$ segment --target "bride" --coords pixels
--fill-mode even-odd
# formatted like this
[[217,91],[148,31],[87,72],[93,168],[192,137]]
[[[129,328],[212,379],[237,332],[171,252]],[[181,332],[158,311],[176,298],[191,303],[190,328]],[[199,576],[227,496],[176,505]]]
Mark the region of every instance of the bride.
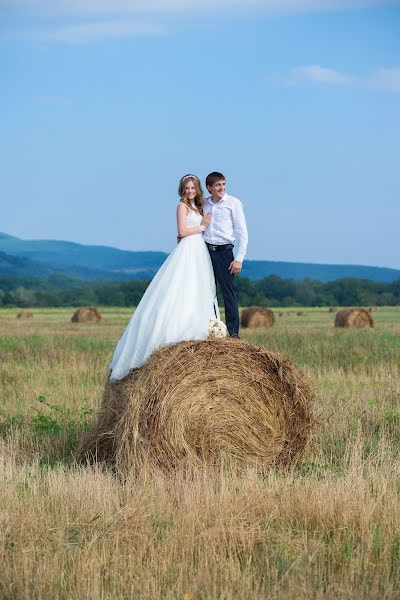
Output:
[[208,324],[210,319],[220,318],[216,295],[215,280],[210,257],[202,235],[210,222],[211,214],[203,215],[203,206],[204,200],[199,177],[192,175],[186,175],[180,180],[179,193],[181,200],[177,208],[178,235],[181,241],[168,257],[152,280],[135,311],[115,349],[110,366],[110,381],[122,379],[133,369],[142,366],[154,350],[162,346],[186,340],[194,340],[206,339],[208,334]]

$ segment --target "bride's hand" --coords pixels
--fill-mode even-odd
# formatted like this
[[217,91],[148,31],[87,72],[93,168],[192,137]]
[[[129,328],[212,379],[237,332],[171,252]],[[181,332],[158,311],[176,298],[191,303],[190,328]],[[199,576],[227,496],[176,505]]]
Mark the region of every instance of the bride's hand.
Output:
[[202,221],[201,220],[201,225],[202,225],[207,228],[210,222],[211,218],[211,212],[204,214]]

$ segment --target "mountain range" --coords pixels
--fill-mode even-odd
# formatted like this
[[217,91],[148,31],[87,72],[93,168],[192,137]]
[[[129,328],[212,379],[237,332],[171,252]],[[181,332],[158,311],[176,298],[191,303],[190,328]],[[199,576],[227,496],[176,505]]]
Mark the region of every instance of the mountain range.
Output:
[[[87,280],[118,280],[151,279],[167,257],[166,253],[154,251],[128,251],[106,246],[85,245],[66,241],[48,240],[25,240],[0,232],[0,274],[18,277],[47,277],[57,272]],[[368,279],[373,281],[390,282],[400,279],[400,270],[382,267],[351,265],[340,265],[252,260],[245,260],[241,276],[255,280],[272,275],[276,275],[284,279],[299,279],[310,278],[324,282],[344,278]]]

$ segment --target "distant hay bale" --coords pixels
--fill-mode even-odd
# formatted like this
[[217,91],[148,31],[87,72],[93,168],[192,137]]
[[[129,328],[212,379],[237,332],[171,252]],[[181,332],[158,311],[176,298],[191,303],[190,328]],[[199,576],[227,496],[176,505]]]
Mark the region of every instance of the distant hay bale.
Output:
[[338,312],[338,308],[336,307],[330,307],[329,309],[329,313],[336,313]]
[[379,308],[378,310],[378,307],[370,307],[368,310],[369,313],[373,313],[378,312]]
[[77,455],[78,459],[113,463],[121,474],[137,473],[146,465],[157,466],[167,470],[179,467],[194,467],[206,464],[217,465],[228,459],[240,465],[252,464],[264,467],[274,465],[289,465],[301,456],[309,442],[314,422],[313,413],[313,392],[309,380],[283,356],[232,338],[223,338],[204,341],[188,341],[162,348],[155,352],[144,366],[133,371],[121,381],[106,384],[102,407],[93,429],[83,441]]
[[354,309],[345,309],[341,310],[336,314],[335,321],[335,327],[363,328],[366,327],[374,327],[374,323],[373,319],[369,313],[365,309],[359,308]]
[[304,311],[297,311],[296,314],[298,316],[306,316],[306,312]]
[[71,319],[72,322],[97,322],[101,320],[101,316],[97,308],[93,307],[83,307],[76,310]]
[[17,318],[20,319],[32,318],[34,316],[32,312],[30,311],[21,311],[17,314]]
[[244,328],[249,328],[272,327],[275,321],[275,317],[273,311],[268,308],[264,307],[249,307],[244,309],[241,314],[241,326]]

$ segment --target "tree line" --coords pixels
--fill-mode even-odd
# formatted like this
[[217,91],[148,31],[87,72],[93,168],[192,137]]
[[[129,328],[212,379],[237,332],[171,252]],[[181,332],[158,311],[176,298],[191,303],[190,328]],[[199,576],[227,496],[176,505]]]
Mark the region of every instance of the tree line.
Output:
[[[249,306],[253,305],[274,307],[307,306],[391,306],[400,305],[400,279],[392,283],[376,282],[369,280],[348,278],[325,282],[308,279],[301,280],[285,279],[273,275],[256,281],[238,277],[237,282],[238,299],[241,306]],[[9,307],[57,307],[91,305],[116,306],[137,306],[150,281],[101,281],[91,282],[73,278],[60,274],[54,274],[45,279],[0,276],[0,306]],[[220,303],[222,298],[218,295]]]

